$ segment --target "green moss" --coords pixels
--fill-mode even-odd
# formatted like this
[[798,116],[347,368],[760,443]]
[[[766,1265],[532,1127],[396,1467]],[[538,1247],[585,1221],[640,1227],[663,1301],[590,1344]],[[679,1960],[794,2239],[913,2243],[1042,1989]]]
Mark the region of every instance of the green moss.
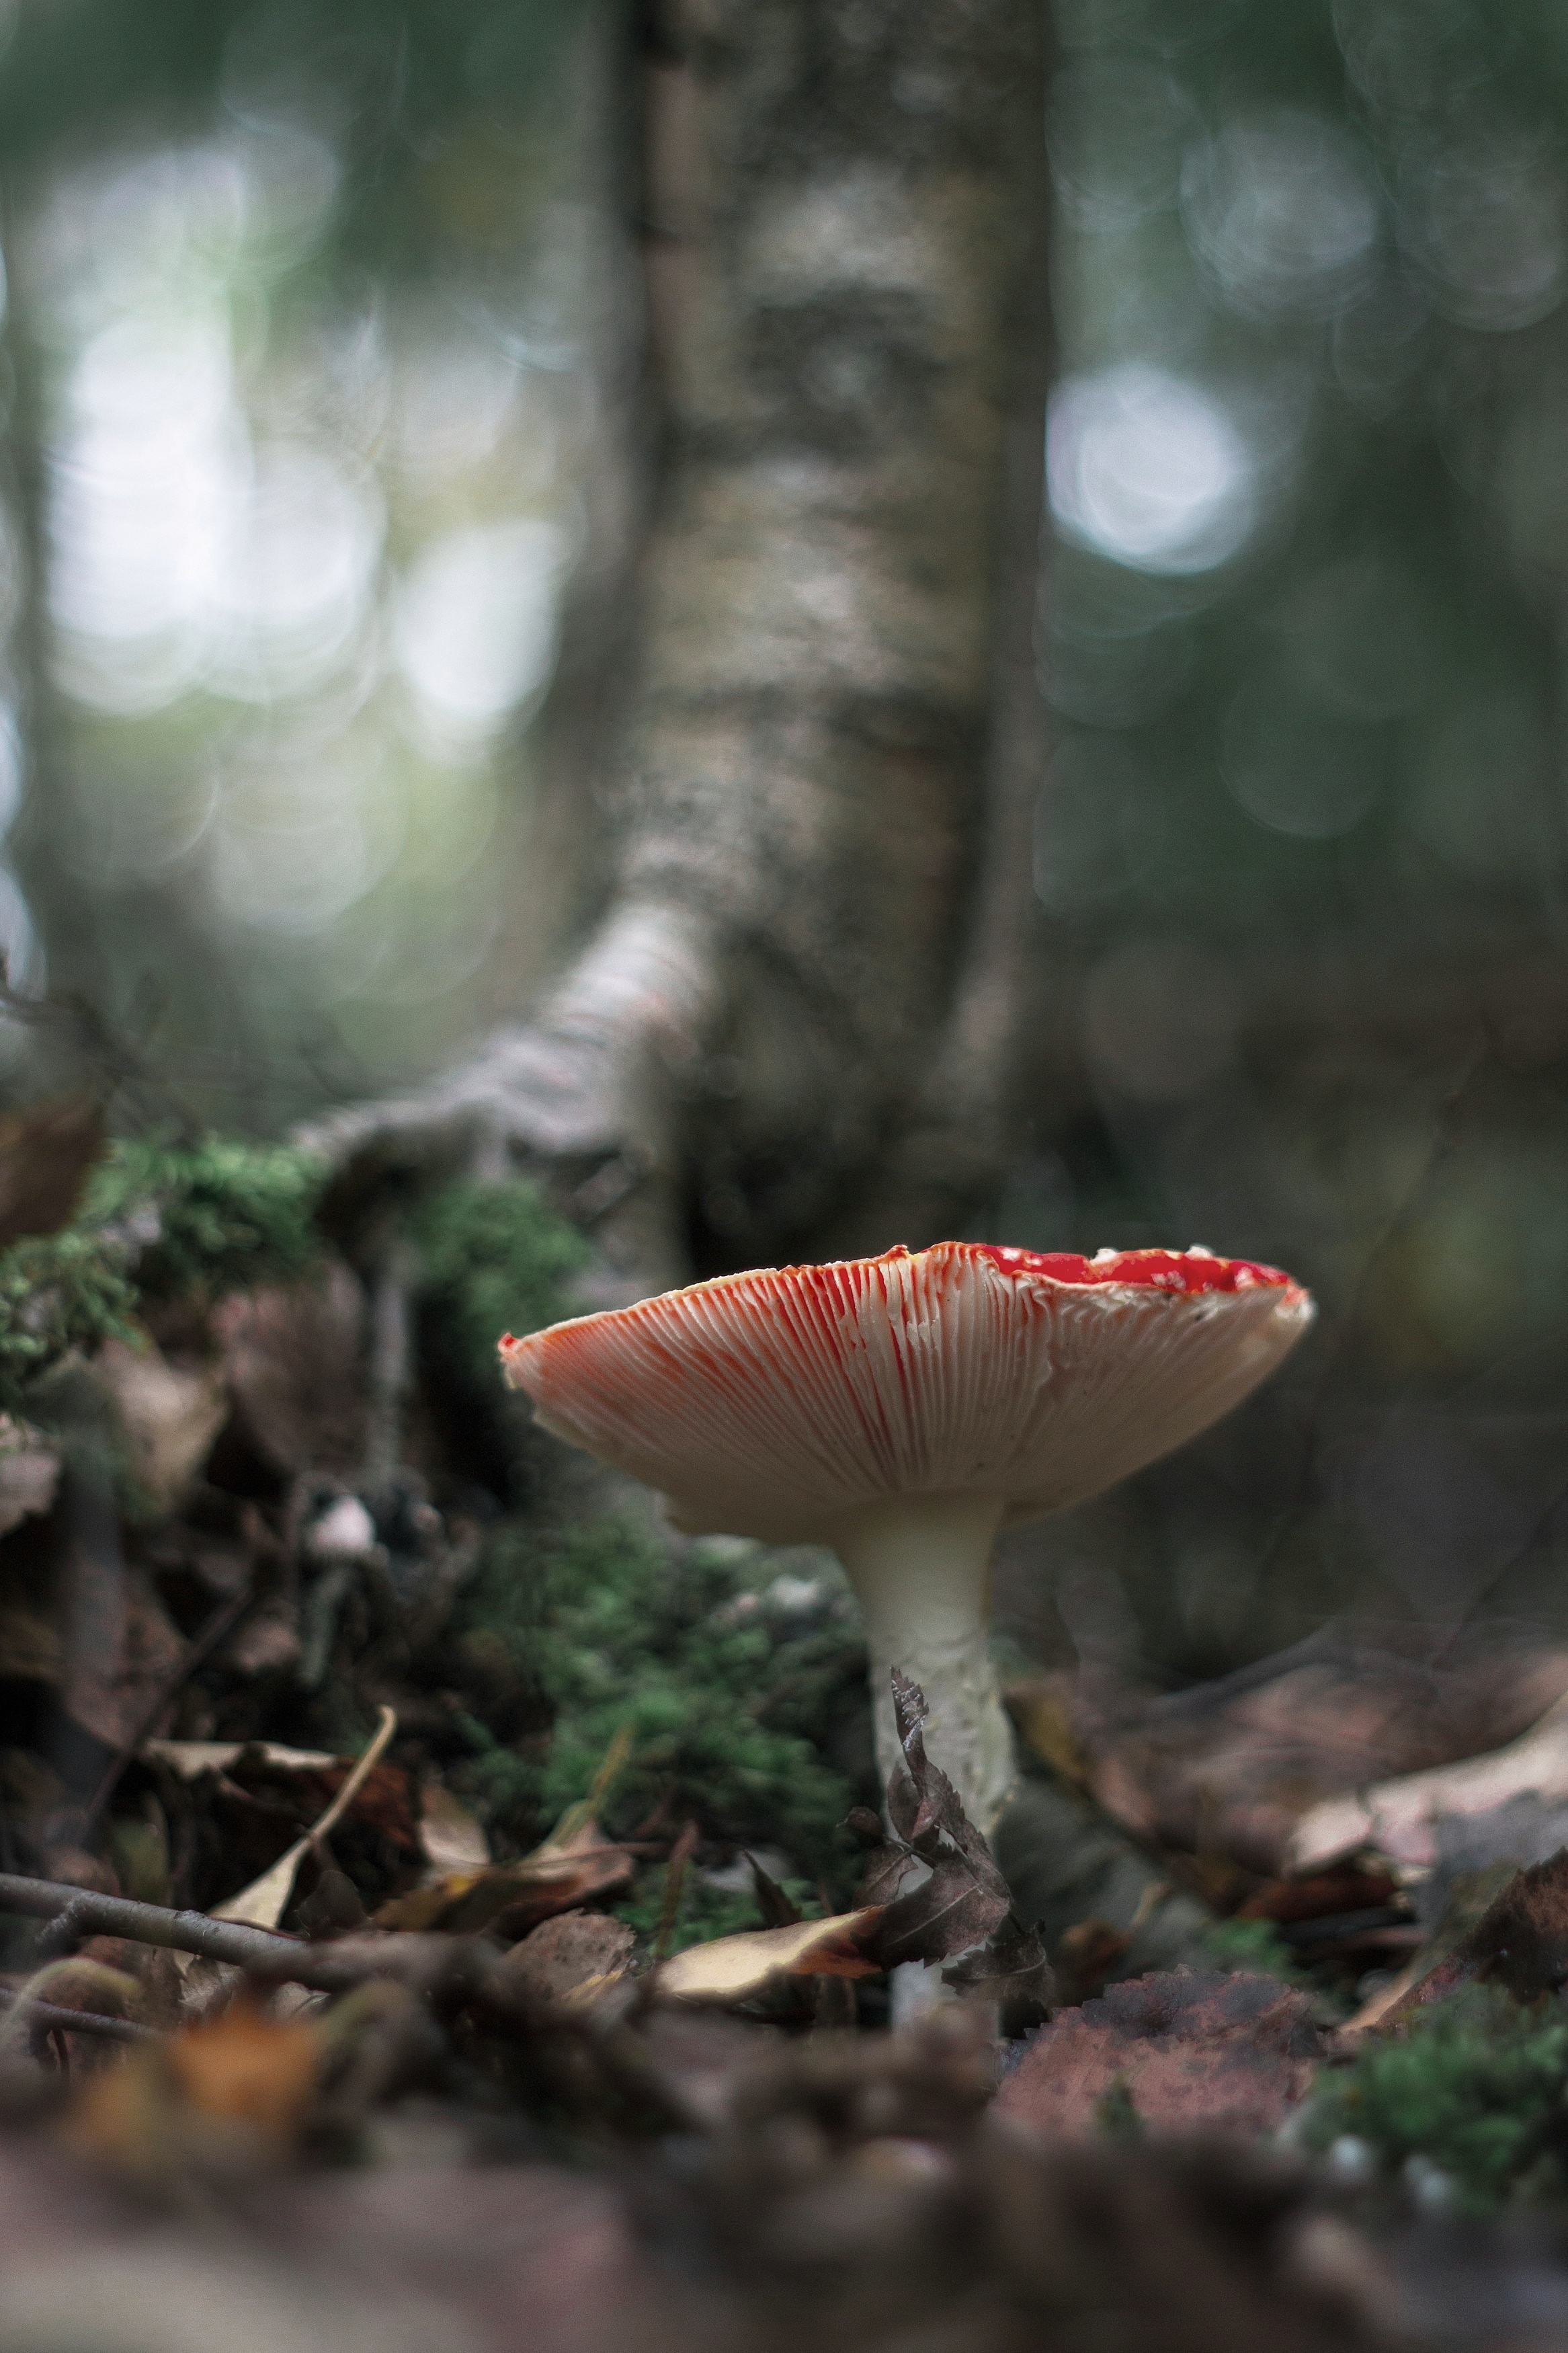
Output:
[[58,1235],[26,1239],[0,1253],[0,1409],[22,1410],[39,1380],[72,1348],[89,1353],[110,1335],[128,1336],[142,1298],[189,1295],[205,1299],[305,1273],[319,1257],[321,1245],[311,1217],[325,1173],[319,1162],[289,1147],[258,1147],[211,1135],[186,1146],[159,1136],[116,1144],[90,1179],[77,1219]]
[[464,1599],[456,1638],[492,1661],[499,1648],[510,1658],[514,1682],[529,1685],[554,1728],[535,1757],[485,1736],[460,1778],[468,1794],[487,1799],[495,1820],[521,1842],[542,1833],[567,1806],[584,1796],[622,1725],[632,1726],[631,1754],[607,1808],[607,1820],[626,1831],[657,1809],[671,1825],[693,1818],[707,1839],[727,1845],[781,1844],[806,1873],[847,1894],[853,1858],[837,1826],[864,1793],[823,1754],[836,1714],[864,1704],[864,1647],[847,1613],[802,1637],[778,1626],[751,1591],[760,1556],[735,1565],[718,1550],[697,1546],[677,1562],[651,1535],[616,1518],[547,1532],[514,1523],[497,1539]]
[[124,1270],[125,1253],[92,1234],[68,1229],[55,1236],[26,1239],[0,1253],[0,1409],[12,1413],[22,1411],[36,1383],[71,1348],[89,1351],[110,1335],[129,1336],[138,1293]]
[[1272,1921],[1230,1918],[1217,1921],[1205,1930],[1204,1942],[1216,1967],[1235,1972],[1253,1972],[1268,1975],[1288,1984],[1304,1986],[1313,1982],[1299,1965],[1292,1948]]
[[1564,2144],[1564,2094],[1568,2085],[1568,2019],[1555,2003],[1521,2009],[1501,1989],[1476,1986],[1417,2012],[1404,2039],[1368,2038],[1350,2071],[1324,2079],[1308,2112],[1303,2133],[1309,2146],[1323,2150],[1345,2135],[1369,2145],[1391,2173],[1416,2158],[1451,2182],[1457,2203],[1485,2212],[1527,2184],[1536,2192],[1550,2179],[1560,2192],[1566,2183],[1558,2159]]
[[523,1179],[497,1185],[460,1182],[445,1187],[416,1210],[411,1229],[423,1261],[425,1300],[429,1314],[445,1335],[465,1377],[489,1390],[497,1379],[496,1345],[504,1331],[533,1331],[570,1313],[564,1287],[589,1260],[589,1247],[581,1233],[551,1207],[540,1188]]
[[[717,1888],[692,1872],[688,1873],[668,1950],[673,1953],[716,1937],[756,1930],[764,1925],[752,1892]],[[635,1897],[615,1907],[616,1915],[633,1927],[640,1938],[652,1942],[661,1924],[667,1873],[666,1867],[660,1866],[642,1873]]]
[[197,1293],[211,1298],[270,1282],[288,1282],[307,1271],[319,1259],[321,1242],[312,1219],[327,1172],[321,1161],[285,1145],[258,1146],[211,1134],[187,1145],[156,1135],[118,1145],[89,1183],[77,1228],[124,1240],[136,1250],[136,1281],[144,1292],[163,1297]]

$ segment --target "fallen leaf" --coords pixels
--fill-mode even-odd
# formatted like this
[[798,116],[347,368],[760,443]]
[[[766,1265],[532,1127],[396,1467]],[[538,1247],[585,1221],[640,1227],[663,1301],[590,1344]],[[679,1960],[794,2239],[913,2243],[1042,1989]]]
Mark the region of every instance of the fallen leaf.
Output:
[[30,1516],[41,1516],[51,1509],[58,1492],[61,1471],[61,1457],[38,1430],[9,1416],[0,1415],[0,1537],[10,1533]]
[[1421,1989],[1450,1959],[1517,1873],[1518,1864],[1504,1862],[1477,1871],[1454,1874],[1443,1891],[1442,1905],[1427,1939],[1392,1980],[1377,1989],[1338,2031],[1338,2041],[1351,2045],[1363,2034],[1391,2021],[1415,2000],[1418,2004],[1428,1997]]
[[1366,1847],[1395,1862],[1428,1866],[1438,1858],[1437,1823],[1445,1819],[1489,1814],[1526,1793],[1544,1803],[1568,1804],[1568,1695],[1556,1701],[1529,1731],[1500,1749],[1425,1772],[1403,1776],[1318,1805],[1302,1818],[1287,1848],[1289,1866],[1299,1873],[1318,1869]]
[[432,1780],[421,1785],[418,1829],[419,1846],[426,1861],[437,1874],[469,1873],[489,1867],[490,1858],[487,1836],[477,1818],[440,1782]]
[[1012,1914],[984,1944],[942,1970],[942,1982],[955,1990],[996,2003],[1001,2013],[1004,2031],[1011,2036],[1040,2022],[1056,1996],[1056,1978],[1043,1942],[1037,1930],[1025,1926]]
[[341,1761],[332,1752],[300,1749],[271,1742],[252,1743],[152,1739],[143,1743],[138,1753],[142,1758],[168,1765],[183,1780],[194,1780],[210,1770],[229,1771],[247,1751],[268,1764],[282,1769],[320,1770],[332,1767]]
[[752,1873],[753,1891],[765,1927],[791,1926],[797,1924],[804,1918],[800,1909],[765,1870],[752,1854],[745,1856]]
[[234,2002],[215,2020],[181,2030],[159,2045],[139,2049],[113,2071],[89,2077],[64,2118],[63,2137],[76,2150],[142,2176],[165,2170],[183,2157],[213,2148],[212,2127],[225,2127],[218,2147],[278,2158],[290,2151],[315,2097],[321,2052],[317,2031],[302,2021],[275,2020],[244,2000]]
[[350,1810],[396,1732],[397,1717],[392,1708],[382,1706],[378,1731],[320,1820],[255,1882],[222,1905],[213,1907],[213,1918],[272,1929],[277,1928],[289,1903],[300,1865],[317,1841],[321,1841]]
[[1162,2133],[1218,2129],[1254,2134],[1274,2131],[1305,2094],[1324,2047],[1310,2015],[1310,1997],[1268,1978],[1205,1972],[1159,1974],[1113,1987],[1104,1995],[1058,2015],[1029,2042],[1016,2067],[1003,2082],[994,2103],[996,2113],[1054,2135],[1093,2136],[1100,2104],[1121,2084],[1142,2126]]
[[364,1442],[363,1295],[350,1269],[335,1261],[323,1278],[235,1295],[216,1307],[211,1322],[240,1428],[265,1463],[287,1477],[315,1470],[350,1477],[362,1461]]
[[[877,1947],[884,1968],[910,1961],[943,1962],[984,1943],[1010,1915],[1011,1894],[982,1833],[969,1821],[953,1784],[925,1753],[922,1730],[927,1712],[921,1688],[895,1669],[892,1673],[894,1707],[904,1763],[889,1780],[886,1802],[895,1838],[868,1862],[860,1891],[860,1902],[884,1905]],[[930,1876],[899,1894],[916,1863],[926,1865]]]
[[535,1927],[495,1966],[494,1982],[539,2004],[563,2003],[577,2009],[589,2008],[626,1977],[637,1939],[631,1926],[603,1913],[574,1910],[556,1915]]
[[655,1995],[667,2000],[732,2004],[754,1998],[788,1976],[866,1977],[879,1974],[885,1964],[870,1951],[882,1915],[873,1906],[824,1919],[731,1936],[695,1945],[660,1964],[648,1981]]
[[[1477,1639],[1455,1657],[1353,1644],[1326,1634],[1213,1683],[1159,1696],[1119,1683],[1101,1671],[1040,1678],[1030,1690],[1048,1704],[1048,1755],[1060,1758],[1062,1720],[1087,1764],[1089,1791],[1104,1810],[1149,1847],[1191,1853],[1267,1878],[1322,1867],[1352,1852],[1366,1827],[1352,1817],[1338,1837],[1292,1843],[1309,1810],[1406,1776],[1452,1765],[1513,1742],[1568,1690],[1568,1650]],[[1026,1738],[1032,1717],[1014,1693],[1015,1712]]]
[[1450,1952],[1414,1987],[1410,2006],[1423,2007],[1476,1980],[1501,1984],[1522,2004],[1558,1995],[1568,1981],[1568,1850],[1545,1862],[1514,1873],[1489,1903],[1478,1922],[1460,1936]]
[[515,1863],[447,1873],[434,1883],[391,1899],[374,1915],[374,1925],[381,1928],[472,1934],[486,1929],[518,1938],[543,1919],[617,1892],[630,1882],[633,1862],[625,1846],[606,1841],[595,1823],[583,1824],[563,1844],[549,1843]]
[[189,1497],[231,1409],[221,1365],[198,1360],[175,1363],[166,1358],[150,1335],[142,1334],[135,1345],[113,1336],[103,1341],[95,1354],[89,1372],[93,1384],[110,1405],[138,1518],[163,1519],[172,1516]]
[[108,1137],[101,1106],[93,1097],[77,1096],[43,1103],[0,1120],[0,1250],[28,1236],[47,1236],[60,1231],[75,1217],[89,1173],[107,1150]]

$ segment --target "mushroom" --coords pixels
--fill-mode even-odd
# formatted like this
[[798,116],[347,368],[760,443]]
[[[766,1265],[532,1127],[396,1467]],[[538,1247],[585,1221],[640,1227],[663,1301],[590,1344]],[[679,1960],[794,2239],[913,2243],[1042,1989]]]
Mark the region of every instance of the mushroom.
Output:
[[500,1343],[506,1379],[529,1394],[545,1428],[663,1493],[678,1529],[834,1547],[859,1598],[869,1648],[879,1765],[885,1776],[900,1759],[889,1692],[893,1666],[921,1684],[930,1708],[927,1742],[982,1830],[992,1829],[1015,1778],[1012,1737],[987,1646],[991,1547],[996,1532],[1089,1498],[1181,1444],[1228,1411],[1272,1371],[1311,1321],[1310,1296],[1280,1271],[1195,1250],[1101,1251],[1096,1258],[947,1241],[919,1252],[726,1276]]

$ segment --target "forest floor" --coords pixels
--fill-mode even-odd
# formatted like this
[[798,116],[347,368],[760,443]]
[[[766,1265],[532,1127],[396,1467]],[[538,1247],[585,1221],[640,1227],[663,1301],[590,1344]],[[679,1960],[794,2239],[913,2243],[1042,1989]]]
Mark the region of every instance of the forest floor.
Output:
[[453,1187],[350,1261],[333,1248],[337,1207],[300,1156],[179,1135],[110,1149],[91,1106],[65,1103],[10,1123],[0,1145],[0,2348],[393,2348],[598,2353],[598,2348],[1136,2348],[1568,2346],[1568,1652],[1316,1643],[1207,1689],[1167,1698],[1085,1676],[1021,1674],[1009,1694],[1026,1768],[993,1854],[923,1751],[920,1693],[898,1691],[904,1767],[876,1787],[862,1645],[844,1581],[823,1554],[671,1538],[637,1498],[584,1479],[500,1396],[494,1338],[562,1313],[582,1244],[528,1187]]

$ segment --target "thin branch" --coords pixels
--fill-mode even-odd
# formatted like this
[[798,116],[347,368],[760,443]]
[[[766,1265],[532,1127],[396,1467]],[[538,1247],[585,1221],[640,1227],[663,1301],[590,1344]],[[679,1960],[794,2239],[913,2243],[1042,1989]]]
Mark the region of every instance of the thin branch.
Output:
[[47,2031],[76,2032],[101,2040],[135,2043],[163,2041],[161,2031],[132,2021],[89,2011],[82,2011],[0,1989],[0,2005],[21,2005],[28,2029],[36,2033]]
[[41,1956],[61,1956],[90,1935],[107,1935],[193,1954],[281,1981],[290,1979],[320,1990],[338,1991],[376,1973],[361,1958],[347,1965],[328,1947],[313,1947],[285,1934],[214,1919],[202,1912],[164,1907],[59,1883],[7,1874],[0,1875],[0,1910],[50,1921],[38,1944]]

